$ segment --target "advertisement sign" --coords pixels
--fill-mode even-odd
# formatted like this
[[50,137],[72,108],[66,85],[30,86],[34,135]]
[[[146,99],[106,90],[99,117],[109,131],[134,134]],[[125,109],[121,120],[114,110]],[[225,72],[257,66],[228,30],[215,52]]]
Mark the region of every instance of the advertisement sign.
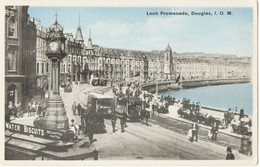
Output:
[[5,122],[5,130],[9,130],[10,131],[27,135],[32,135],[38,137],[49,139],[59,140],[63,140],[62,139],[64,135],[64,132],[52,130],[46,129],[37,128],[32,126],[18,124]]

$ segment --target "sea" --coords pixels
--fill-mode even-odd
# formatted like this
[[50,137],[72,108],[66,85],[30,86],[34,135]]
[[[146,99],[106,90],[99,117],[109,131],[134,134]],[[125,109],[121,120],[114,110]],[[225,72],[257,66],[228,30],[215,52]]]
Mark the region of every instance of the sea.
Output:
[[195,104],[199,101],[202,106],[221,110],[225,111],[229,109],[229,108],[234,109],[237,107],[237,111],[239,114],[240,109],[244,109],[244,113],[247,115],[253,115],[253,84],[249,83],[250,84],[234,84],[226,85],[210,86],[193,88],[176,90],[171,90],[160,92],[159,95],[175,97],[175,99],[179,100],[183,100],[183,98],[191,99],[190,100],[191,103],[195,102]]

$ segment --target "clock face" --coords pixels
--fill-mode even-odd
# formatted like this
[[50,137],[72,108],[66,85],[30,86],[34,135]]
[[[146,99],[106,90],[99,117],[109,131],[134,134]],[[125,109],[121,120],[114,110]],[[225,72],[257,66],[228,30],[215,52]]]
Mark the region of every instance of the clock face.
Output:
[[56,42],[51,42],[49,45],[49,47],[50,51],[55,52],[58,50],[58,43]]

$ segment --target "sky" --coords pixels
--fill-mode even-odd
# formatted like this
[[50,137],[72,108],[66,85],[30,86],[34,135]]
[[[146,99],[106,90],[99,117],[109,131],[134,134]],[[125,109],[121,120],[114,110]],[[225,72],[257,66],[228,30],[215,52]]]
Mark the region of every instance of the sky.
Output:
[[[64,33],[73,33],[74,37],[78,26],[80,25],[85,43],[86,45],[89,34],[89,28],[91,28],[91,37],[93,43],[104,47],[147,51],[156,50],[165,50],[169,42],[173,51],[178,53],[191,52],[217,53],[235,55],[239,57],[253,57],[253,12],[252,8],[167,8],[154,8],[140,7],[138,8],[122,7],[36,7],[30,6],[28,12],[31,17],[40,20],[43,27],[48,28],[55,22],[55,14],[57,10],[57,19],[64,29]],[[167,12],[187,12],[190,16],[176,15],[160,15],[160,11]],[[191,12],[205,12],[211,12],[211,16],[191,15]],[[158,12],[158,15],[147,15],[147,12]],[[232,15],[227,15],[227,11],[231,11]],[[224,12],[224,15],[220,15],[220,12]],[[80,16],[80,23],[79,25],[79,14]]]

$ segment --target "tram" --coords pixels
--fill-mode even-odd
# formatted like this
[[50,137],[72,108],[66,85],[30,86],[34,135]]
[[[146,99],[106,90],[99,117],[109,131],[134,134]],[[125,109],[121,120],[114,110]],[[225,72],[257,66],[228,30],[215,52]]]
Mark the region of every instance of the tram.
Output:
[[117,99],[116,103],[116,107],[115,111],[117,115],[122,116],[125,111],[127,115],[127,120],[130,121],[138,121],[140,118],[140,114],[143,107],[143,106],[142,102],[138,99],[131,98],[131,99],[126,98],[119,99]]
[[96,93],[89,93],[88,95],[88,99],[87,108],[83,110],[81,118],[81,128],[84,133],[86,133],[87,132],[89,127],[91,126],[95,131],[95,133],[102,133],[106,132],[106,128],[104,123],[104,119],[106,118],[110,118],[110,117],[113,111],[114,113],[115,107],[115,100],[113,96],[104,95]]

